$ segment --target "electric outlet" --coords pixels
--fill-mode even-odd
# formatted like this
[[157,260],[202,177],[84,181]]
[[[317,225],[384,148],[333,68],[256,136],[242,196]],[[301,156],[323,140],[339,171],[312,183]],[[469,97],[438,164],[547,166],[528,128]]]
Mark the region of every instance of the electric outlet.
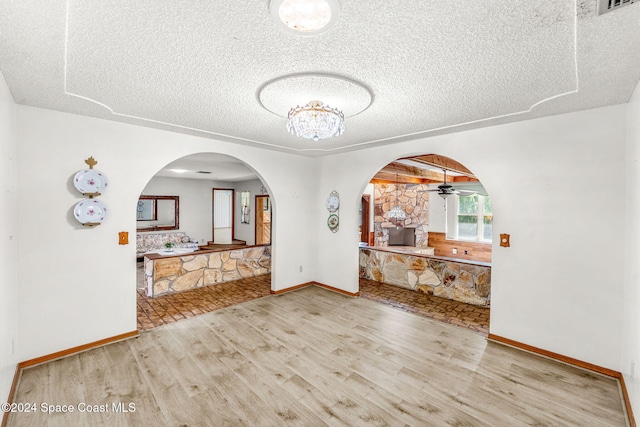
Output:
[[635,372],[635,361],[631,361],[631,365],[630,372],[631,377],[634,381],[636,379]]
[[457,254],[457,248],[453,248],[452,251],[453,254]]
[[299,272],[303,272],[303,267],[301,264],[299,267]]
[[467,255],[468,255],[468,251],[466,250],[464,250],[464,254]]

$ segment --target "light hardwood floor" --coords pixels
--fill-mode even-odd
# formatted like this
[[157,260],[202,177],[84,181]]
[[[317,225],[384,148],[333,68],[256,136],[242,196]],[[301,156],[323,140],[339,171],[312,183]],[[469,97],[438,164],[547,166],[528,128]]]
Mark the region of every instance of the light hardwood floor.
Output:
[[[405,426],[516,426],[521,425],[626,426],[618,381],[488,341],[482,335],[408,313],[361,298],[350,298],[314,286],[281,295],[261,298],[147,331],[138,337],[24,370],[14,402],[34,402],[39,409],[34,413],[10,414],[8,426],[281,426]],[[41,411],[41,403],[73,405],[75,412],[46,414]],[[107,405],[108,413],[79,412],[79,404]],[[132,412],[115,412],[113,403],[134,407]]]

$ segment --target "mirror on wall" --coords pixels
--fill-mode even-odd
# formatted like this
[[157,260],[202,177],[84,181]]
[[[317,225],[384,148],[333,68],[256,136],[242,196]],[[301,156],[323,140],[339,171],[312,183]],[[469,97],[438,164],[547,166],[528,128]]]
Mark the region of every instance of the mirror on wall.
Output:
[[154,196],[142,195],[138,200],[136,216],[137,220],[137,231],[140,232],[162,230],[179,230],[179,196]]

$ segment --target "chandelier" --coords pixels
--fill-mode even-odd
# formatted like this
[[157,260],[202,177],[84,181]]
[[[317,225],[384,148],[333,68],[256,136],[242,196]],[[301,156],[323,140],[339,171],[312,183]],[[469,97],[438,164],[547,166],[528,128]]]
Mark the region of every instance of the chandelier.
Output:
[[398,204],[392,207],[393,208],[389,211],[388,215],[390,219],[395,219],[401,221],[405,220],[406,218],[406,214],[401,208]]
[[399,198],[399,184],[398,173],[396,176],[396,203],[391,209],[388,213],[388,218],[396,220],[396,226],[400,226],[399,221],[403,221],[406,220],[406,214],[398,204]]
[[316,141],[341,135],[344,131],[344,116],[343,112],[335,108],[329,106],[320,101],[314,100],[302,107],[298,106],[291,109],[288,114],[287,129],[291,134]]

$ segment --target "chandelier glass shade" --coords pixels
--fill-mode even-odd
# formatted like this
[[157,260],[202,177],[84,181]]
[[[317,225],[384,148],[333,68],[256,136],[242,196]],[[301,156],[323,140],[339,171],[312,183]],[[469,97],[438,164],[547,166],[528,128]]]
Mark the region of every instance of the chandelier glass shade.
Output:
[[316,141],[341,135],[344,131],[344,116],[343,112],[335,108],[329,106],[320,101],[311,101],[303,107],[297,106],[291,109],[288,114],[287,129],[291,134]]
[[302,32],[310,32],[317,31],[327,25],[331,19],[331,8],[325,0],[284,0],[280,5],[278,12],[280,18],[286,26],[294,30]]
[[396,174],[396,203],[391,209],[388,213],[389,219],[394,219],[397,221],[402,221],[406,220],[406,214],[404,210],[400,207],[398,203],[399,199],[399,183],[398,174]]
[[392,219],[401,220],[405,220],[406,218],[406,214],[401,208],[398,204],[392,207],[392,208],[388,213],[389,218]]

